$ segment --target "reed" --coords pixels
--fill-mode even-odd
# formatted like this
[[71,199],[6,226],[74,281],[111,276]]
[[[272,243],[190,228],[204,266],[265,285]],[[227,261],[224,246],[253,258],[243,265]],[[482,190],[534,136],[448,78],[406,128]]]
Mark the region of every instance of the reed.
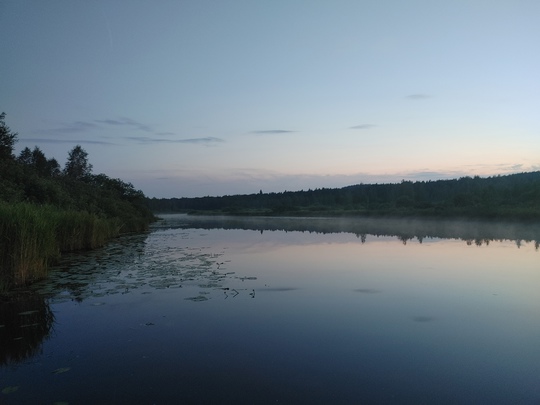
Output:
[[62,252],[92,249],[102,246],[110,239],[119,235],[123,228],[123,224],[120,219],[100,217],[96,214],[80,211],[74,211],[64,210],[50,206],[39,206],[34,204],[22,203],[12,204],[0,203],[0,293],[9,289],[13,286],[26,284],[46,276],[48,266],[57,260]]
[[56,222],[56,238],[61,252],[79,250],[93,249],[104,245],[106,241],[118,235],[120,230],[119,221],[116,219],[108,219],[100,217],[95,214],[91,214],[86,212],[72,211],[61,211],[57,213]]
[[56,242],[54,222],[51,208],[39,208],[30,204],[20,203],[15,205],[0,204],[0,238],[1,242],[0,255],[0,267],[2,274],[4,288],[12,284],[18,285],[27,283],[45,276],[47,272],[47,267],[50,262],[58,258],[60,253]]

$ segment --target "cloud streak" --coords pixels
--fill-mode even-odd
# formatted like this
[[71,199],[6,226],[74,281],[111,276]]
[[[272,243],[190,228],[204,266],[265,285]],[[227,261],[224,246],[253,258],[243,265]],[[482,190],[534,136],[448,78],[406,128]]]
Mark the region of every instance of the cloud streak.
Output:
[[73,121],[75,122],[60,124],[62,125],[56,128],[37,130],[33,133],[50,135],[57,134],[68,134],[85,132],[91,130],[99,128],[99,125],[92,122],[78,121]]
[[130,131],[145,132],[149,136],[125,136],[119,135],[118,139],[134,142],[141,144],[199,144],[210,145],[225,142],[223,139],[215,137],[199,137],[193,138],[175,139],[176,134],[172,132],[158,132],[148,125],[129,118],[124,117],[117,119],[96,119],[88,121],[77,121],[61,124],[55,128],[35,131],[35,133],[43,135],[62,135],[66,137],[31,138],[21,139],[30,142],[54,143],[58,144],[65,143],[95,144],[102,145],[115,145],[115,143],[91,139],[73,139],[68,135],[73,135],[85,133],[90,137],[91,133],[97,131],[125,130]]
[[360,129],[361,130],[370,129],[375,127],[375,125],[371,124],[360,124],[355,126],[349,127],[349,129],[356,130]]
[[88,144],[109,145],[116,145],[115,143],[104,141],[95,140],[87,139],[66,139],[44,138],[21,138],[20,140],[23,142],[33,142],[44,143],[63,144],[67,143],[72,144]]
[[215,137],[188,138],[186,139],[167,139],[163,138],[141,137],[125,137],[124,139],[135,141],[142,144],[163,143],[168,143],[173,144],[177,143],[184,144],[210,144],[226,142],[223,139]]
[[45,129],[34,131],[34,133],[39,134],[53,135],[54,134],[67,134],[65,135],[82,133],[97,130],[101,130],[113,128],[124,128],[151,133],[158,135],[175,135],[170,132],[157,132],[150,126],[129,118],[122,117],[118,119],[97,119],[86,121],[78,121],[62,123],[55,128]]
[[271,130],[258,130],[252,131],[249,133],[256,134],[281,134],[292,133],[296,132],[296,131],[280,129],[275,129]]
[[432,96],[427,94],[421,93],[417,93],[415,94],[411,94],[406,96],[407,99],[414,100],[422,100],[432,98]]
[[146,132],[154,132],[154,130],[149,126],[129,118],[121,118],[119,119],[112,119],[94,120],[94,122],[108,126],[122,126]]

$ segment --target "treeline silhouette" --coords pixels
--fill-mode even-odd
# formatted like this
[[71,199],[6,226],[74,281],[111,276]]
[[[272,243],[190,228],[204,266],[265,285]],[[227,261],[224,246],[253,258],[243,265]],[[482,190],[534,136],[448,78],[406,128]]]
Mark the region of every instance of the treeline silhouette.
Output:
[[308,216],[327,215],[365,215],[456,217],[540,219],[540,171],[533,172],[487,177],[466,177],[450,180],[424,181],[404,181],[392,184],[361,184],[332,189],[326,188],[304,191],[273,193],[260,193],[245,195],[229,195],[218,197],[147,199],[148,207],[155,212],[178,212],[255,215],[304,215]]

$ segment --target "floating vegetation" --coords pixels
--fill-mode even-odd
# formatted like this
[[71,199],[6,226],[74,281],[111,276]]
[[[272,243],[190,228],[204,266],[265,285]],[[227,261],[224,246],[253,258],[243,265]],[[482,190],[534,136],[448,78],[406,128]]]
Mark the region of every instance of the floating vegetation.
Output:
[[282,292],[293,291],[298,290],[298,288],[292,287],[267,287],[265,288],[257,291],[268,292]]
[[257,277],[238,277],[238,279],[242,280],[240,281],[251,280],[257,280]]
[[200,295],[198,296],[185,298],[185,300],[193,301],[195,302],[206,301],[209,299],[205,296]]
[[[163,230],[156,226],[153,233],[141,235],[125,235],[111,242],[103,248],[91,251],[67,254],[62,257],[58,265],[50,269],[48,278],[34,283],[30,288],[53,304],[60,304],[71,301],[82,302],[89,298],[100,299],[89,305],[100,306],[107,302],[106,297],[135,293],[148,294],[153,290],[176,289],[182,298],[193,301],[204,301],[223,288],[238,287],[238,282],[256,281],[257,277],[239,276],[230,268],[231,260],[226,258],[226,247],[215,250],[215,246],[196,246],[185,240],[200,242],[199,236],[191,231],[176,229]],[[225,297],[239,295],[238,291],[229,290]],[[19,316],[31,315],[30,311],[24,311]],[[205,290],[198,293],[191,290],[196,288]],[[33,324],[26,320],[23,324]]]
[[20,386],[9,386],[2,389],[2,394],[10,394],[15,392],[18,391],[19,387]]
[[70,371],[71,368],[69,367],[61,367],[63,368],[58,368],[51,373],[56,375],[58,374],[62,374],[67,372]]

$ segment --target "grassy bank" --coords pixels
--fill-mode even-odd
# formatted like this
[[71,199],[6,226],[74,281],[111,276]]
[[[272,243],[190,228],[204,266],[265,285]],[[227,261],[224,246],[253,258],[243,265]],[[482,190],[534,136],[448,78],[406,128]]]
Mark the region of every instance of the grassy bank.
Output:
[[91,249],[102,246],[110,239],[120,234],[121,230],[125,228],[120,218],[104,218],[97,215],[82,211],[72,211],[60,209],[52,206],[42,206],[26,203],[18,203],[14,204],[0,203],[0,239],[2,247],[0,251],[0,267],[1,271],[0,284],[0,291],[6,291],[13,286],[26,284],[46,276],[49,265],[57,260],[62,252],[78,250]]

